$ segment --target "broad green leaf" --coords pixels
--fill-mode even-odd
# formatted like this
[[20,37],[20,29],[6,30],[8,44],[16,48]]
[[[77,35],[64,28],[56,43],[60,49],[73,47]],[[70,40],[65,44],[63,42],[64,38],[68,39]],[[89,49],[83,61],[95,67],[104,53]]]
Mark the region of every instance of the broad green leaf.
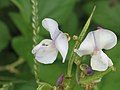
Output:
[[[64,31],[66,33],[70,34],[70,36],[71,36],[77,33],[78,27],[78,22],[76,14],[72,12],[68,19],[64,22],[61,24],[61,28],[63,32]],[[72,18],[71,19],[71,17],[72,17]]]
[[0,23],[0,53],[5,47],[6,49],[6,45],[7,46],[9,42],[11,37],[10,38],[10,34],[8,28],[5,24],[5,22],[4,24],[1,20]]
[[120,35],[120,29],[119,31],[120,25],[120,19],[119,21],[120,13],[120,3],[119,2],[114,5],[115,6],[110,6],[110,1],[108,0],[97,0],[94,2],[86,3],[88,4],[84,6],[86,12],[89,13],[90,13],[90,10],[94,5],[95,4],[97,8],[93,18],[94,21],[97,25],[107,29],[109,29],[115,32]]
[[10,4],[10,0],[3,0],[5,1],[1,0],[0,1],[0,8],[8,7]]
[[12,44],[12,45],[14,49],[18,54],[20,56],[24,58],[25,58],[25,61],[26,59],[30,66],[34,65],[33,64],[33,59],[32,61],[33,57],[31,52],[32,48],[32,43],[33,45],[32,39],[27,38],[20,36],[21,37],[17,37],[13,39]]
[[[22,57],[26,60],[27,60],[28,64],[32,67],[33,67],[33,56],[31,52],[33,47],[32,48],[33,44],[32,38],[27,38],[22,36],[18,36],[20,37],[17,37],[12,40],[12,44],[13,48],[17,53],[18,55]],[[39,37],[41,41],[43,38],[43,37]]]
[[11,12],[10,14],[9,14],[11,18],[14,23],[18,28],[24,36],[32,37],[32,26],[25,22],[24,18],[20,15],[22,14],[16,13]]
[[116,62],[118,63],[114,63],[117,70],[114,72],[110,73],[103,78],[101,82],[101,86],[100,89],[103,90],[115,90],[119,89],[120,84],[119,81],[120,76],[119,78],[120,74],[120,61]]
[[116,46],[111,49],[106,51],[107,55],[111,58],[113,62],[117,63],[120,59],[119,51],[120,47],[120,41],[119,39],[116,45]]
[[37,69],[38,75],[41,81],[44,81],[53,85],[56,85],[56,82],[58,78],[61,74],[65,74],[66,68],[67,68],[67,64],[62,64],[62,62],[61,61],[57,59],[58,60],[53,63],[54,64],[46,65],[38,63],[37,65],[38,69],[38,71]]
[[30,81],[26,83],[16,84],[15,85],[15,89],[13,90],[35,90],[37,87],[35,82],[31,81]]
[[[73,7],[75,4],[76,0],[48,0],[45,2],[44,0],[40,0],[38,1],[39,5],[39,12],[40,10],[39,15],[41,20],[42,19],[46,17],[49,17],[54,18],[60,22],[61,23],[65,21],[71,13],[73,9]],[[67,10],[67,14],[66,12]]]
[[11,0],[19,9],[21,14],[23,18],[26,22],[26,23],[30,24],[31,20],[32,12],[31,1],[29,0]]

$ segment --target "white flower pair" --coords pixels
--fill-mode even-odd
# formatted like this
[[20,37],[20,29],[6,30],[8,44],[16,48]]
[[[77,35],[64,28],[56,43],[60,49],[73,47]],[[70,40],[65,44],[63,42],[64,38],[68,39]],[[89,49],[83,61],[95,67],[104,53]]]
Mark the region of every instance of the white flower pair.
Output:
[[[107,50],[112,48],[116,45],[117,41],[117,37],[116,36],[112,31],[100,28],[101,29],[97,29],[99,30],[89,32],[87,36],[83,42],[81,44],[79,48],[74,50],[80,57],[84,55],[91,55],[91,66],[93,70],[101,71],[105,71],[108,67],[113,65],[113,64],[111,60],[102,50],[102,49],[106,49]],[[46,64],[50,64],[54,62],[57,56],[58,52],[59,51],[63,58],[63,62],[64,62],[68,51],[68,42],[67,37],[64,33],[59,30],[57,22],[49,18],[45,18],[42,22],[43,27],[48,31],[49,31],[52,39],[53,40],[49,39],[45,39],[41,41],[38,45],[33,48],[32,52],[35,56],[35,59],[41,63]]]

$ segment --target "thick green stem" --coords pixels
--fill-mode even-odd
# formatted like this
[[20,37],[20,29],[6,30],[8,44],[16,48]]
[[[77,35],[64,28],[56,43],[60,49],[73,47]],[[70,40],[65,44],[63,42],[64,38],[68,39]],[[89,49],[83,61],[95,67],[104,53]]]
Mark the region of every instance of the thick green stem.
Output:
[[82,41],[85,35],[88,28],[90,24],[91,19],[95,10],[96,6],[95,6],[91,14],[84,27],[82,31],[79,36],[78,41],[77,40],[74,46],[73,50],[71,54],[70,59],[68,63],[67,77],[71,77],[73,75],[71,75],[73,63],[74,63],[75,59],[79,59],[79,57],[74,53],[74,49],[77,49]]

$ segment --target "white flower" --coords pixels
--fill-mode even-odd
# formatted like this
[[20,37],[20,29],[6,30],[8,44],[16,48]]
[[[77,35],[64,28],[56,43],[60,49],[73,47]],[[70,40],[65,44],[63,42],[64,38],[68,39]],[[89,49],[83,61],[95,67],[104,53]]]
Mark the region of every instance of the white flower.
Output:
[[48,18],[46,18],[42,21],[42,25],[48,32],[49,30],[50,35],[52,39],[53,40],[49,39],[45,39],[41,41],[38,45],[33,48],[32,52],[35,56],[35,59],[39,62],[45,64],[49,64],[53,63],[56,59],[58,52],[59,51],[63,59],[62,61],[64,64],[64,60],[65,61],[68,50],[68,42],[67,37],[64,33],[60,31],[58,27],[58,23],[52,19]]
[[112,31],[100,28],[98,30],[89,32],[85,39],[81,44],[79,48],[80,49],[76,49],[74,50],[80,57],[84,55],[89,55],[90,53],[91,57],[91,66],[93,70],[101,71],[105,71],[108,67],[113,65],[112,61],[111,60],[102,50],[102,49],[106,49],[107,50],[112,48],[116,45],[117,41],[117,37],[116,36]]

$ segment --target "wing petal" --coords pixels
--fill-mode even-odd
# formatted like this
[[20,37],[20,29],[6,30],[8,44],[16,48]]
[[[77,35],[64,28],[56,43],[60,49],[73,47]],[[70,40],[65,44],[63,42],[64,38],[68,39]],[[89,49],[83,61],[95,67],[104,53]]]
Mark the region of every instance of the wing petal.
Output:
[[93,70],[101,71],[105,71],[108,67],[108,66],[112,66],[113,64],[109,64],[110,60],[111,62],[112,63],[111,59],[101,50],[99,52],[98,50],[96,54],[92,56],[91,61],[91,66]]
[[64,64],[68,51],[68,40],[66,35],[62,32],[61,32],[55,40],[55,45],[58,50],[62,56],[63,58],[63,62]]

